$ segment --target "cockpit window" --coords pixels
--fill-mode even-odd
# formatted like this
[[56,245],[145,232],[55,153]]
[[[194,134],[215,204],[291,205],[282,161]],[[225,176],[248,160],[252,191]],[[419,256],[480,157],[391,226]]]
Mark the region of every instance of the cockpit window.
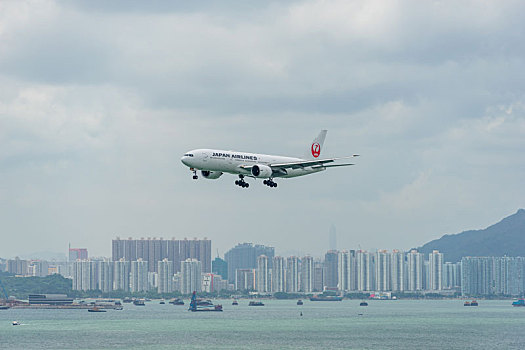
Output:
[[193,157],[193,154],[187,153],[188,154],[184,154],[184,156]]

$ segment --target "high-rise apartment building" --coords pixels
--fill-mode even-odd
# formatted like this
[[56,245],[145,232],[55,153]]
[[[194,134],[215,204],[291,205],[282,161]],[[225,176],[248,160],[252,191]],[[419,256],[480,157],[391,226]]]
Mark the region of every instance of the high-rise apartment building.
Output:
[[88,252],[86,248],[69,248],[69,261],[72,262],[76,261],[77,260],[87,260],[88,258]]
[[463,296],[492,295],[510,295],[517,296],[525,294],[525,257],[463,257],[461,263],[461,277],[462,279],[461,288]]
[[370,253],[359,249],[356,253],[357,284],[357,291],[372,291],[374,288],[374,256]]
[[405,255],[403,251],[394,250],[391,254],[391,290],[397,292],[403,292],[405,289],[405,271],[406,267],[405,260]]
[[235,275],[236,276],[235,281],[235,289],[241,291],[254,291],[256,288],[255,269],[237,269]]
[[130,285],[130,289],[132,293],[139,292],[147,291],[151,288],[149,288],[148,272],[149,272],[148,261],[144,261],[144,260],[140,258],[135,261],[131,261]]
[[169,293],[173,292],[173,266],[172,262],[165,258],[163,260],[158,262],[158,293],[164,294],[165,293]]
[[337,286],[340,291],[346,291],[350,290],[350,254],[347,250],[343,250],[338,252],[338,282]]
[[72,263],[73,267],[73,271],[72,278],[73,276],[72,287],[73,290],[81,290],[85,291],[92,290],[98,290],[98,284],[97,282],[98,278],[98,266],[97,262],[88,260],[78,260]]
[[301,282],[301,286],[300,290],[306,293],[310,293],[314,291],[314,259],[310,256],[304,256],[301,261],[301,276],[300,280]]
[[127,261],[122,258],[117,261],[114,261],[114,274],[113,272],[114,280],[114,290],[121,290],[126,292],[130,290],[130,278],[131,262]]
[[300,262],[299,258],[295,256],[287,257],[286,270],[286,291],[290,293],[295,293],[299,292],[300,286]]
[[189,258],[182,262],[181,263],[181,272],[180,276],[181,280],[181,294],[190,294],[194,291],[199,292],[201,291],[202,283],[202,263],[194,258]]
[[324,285],[324,273],[325,271],[323,262],[319,261],[314,261],[313,282],[313,291],[315,292],[319,292],[323,291]]
[[216,275],[221,275],[222,279],[227,280],[228,278],[228,266],[226,261],[218,257],[216,257],[212,262],[212,273]]
[[375,265],[375,291],[391,291],[391,255],[385,250],[378,250],[375,255],[375,259],[374,263]]
[[97,261],[96,264],[98,265],[97,269],[98,275],[97,282],[99,290],[104,293],[107,293],[113,290],[114,286],[114,262],[110,261]]
[[266,293],[271,291],[270,286],[271,288],[271,282],[269,279],[269,263],[267,255],[261,255],[257,257],[257,266],[256,275],[257,281],[256,286],[256,290],[261,293]]
[[338,252],[335,250],[330,250],[325,254],[324,267],[324,286],[328,288],[337,288],[338,280]]
[[117,261],[122,258],[128,261],[135,261],[139,258],[148,262],[149,272],[157,272],[158,262],[166,258],[172,262],[172,269],[175,273],[180,272],[181,262],[189,258],[196,259],[201,261],[203,272],[211,272],[211,241],[206,238],[200,240],[196,238],[192,240],[185,239],[181,240],[172,239],[168,240],[153,238],[135,240],[131,238],[124,240],[117,237],[112,243],[112,257],[113,261]]
[[273,259],[272,274],[272,292],[285,292],[286,281],[285,280],[285,262],[284,258],[276,255]]
[[408,279],[407,288],[408,291],[419,291],[423,290],[424,282],[424,258],[423,254],[417,252],[417,250],[411,250],[407,255],[407,281]]
[[235,278],[236,276],[235,271],[238,269],[256,269],[256,258],[261,255],[265,255],[269,258],[270,269],[272,266],[272,260],[274,256],[274,248],[262,245],[254,245],[251,243],[241,243],[243,244],[238,244],[227,252],[226,251],[225,258],[228,268],[228,279],[230,283],[235,283]]
[[436,250],[429,254],[429,284],[426,288],[435,291],[442,290],[443,274],[442,275],[443,263],[443,254]]
[[28,261],[26,260],[22,260],[18,257],[14,259],[7,260],[7,272],[12,274],[19,275],[26,275],[28,270]]

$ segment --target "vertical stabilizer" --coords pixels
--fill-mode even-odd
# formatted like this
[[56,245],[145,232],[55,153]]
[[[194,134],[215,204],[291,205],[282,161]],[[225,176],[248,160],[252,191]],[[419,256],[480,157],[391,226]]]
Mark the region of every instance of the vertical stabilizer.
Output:
[[324,142],[326,137],[327,131],[328,130],[321,130],[318,136],[311,143],[307,152],[307,159],[316,159],[320,157]]

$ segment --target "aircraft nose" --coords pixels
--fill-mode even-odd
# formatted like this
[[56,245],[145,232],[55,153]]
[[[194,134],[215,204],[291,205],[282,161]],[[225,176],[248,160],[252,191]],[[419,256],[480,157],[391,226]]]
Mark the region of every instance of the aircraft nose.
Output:
[[188,166],[188,158],[190,157],[186,156],[182,156],[181,158],[181,162],[185,165]]

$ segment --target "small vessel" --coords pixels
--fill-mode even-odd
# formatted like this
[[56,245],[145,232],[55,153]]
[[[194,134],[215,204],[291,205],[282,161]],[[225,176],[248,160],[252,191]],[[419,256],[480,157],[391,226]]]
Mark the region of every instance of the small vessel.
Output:
[[6,310],[10,308],[10,306],[6,305],[0,305],[0,310]]
[[250,301],[248,306],[264,306],[264,303],[260,301]]
[[194,290],[188,311],[197,312],[213,312],[211,311],[219,312],[223,312],[222,305],[212,305],[214,304],[208,305],[209,304],[203,305],[199,305],[197,301],[196,294]]
[[297,303],[297,305],[303,305],[304,304],[302,300],[298,300]]
[[522,298],[517,300],[513,302],[512,301],[512,306],[517,307],[525,307],[525,299]]
[[163,304],[161,305],[165,304],[165,301],[164,300],[161,300],[159,304]]
[[116,306],[115,305],[114,310],[123,310],[123,306]]
[[368,303],[365,301],[361,301],[360,304],[360,306],[368,306]]
[[20,325],[22,324],[18,321],[13,321],[12,324],[13,326]]
[[88,312],[106,312],[106,310],[105,309],[101,309],[96,306],[95,306],[92,308],[88,309]]
[[145,300],[143,299],[135,299],[133,302],[134,305],[139,306],[145,306]]
[[238,302],[235,298],[232,303],[232,305],[235,305],[233,306],[238,305]]
[[474,301],[471,301],[470,306],[478,306],[478,302],[476,300],[472,300]]
[[170,304],[177,305],[184,305],[184,301],[182,299],[178,298],[174,298],[169,301]]
[[125,297],[123,300],[124,303],[131,303],[133,301],[132,298],[128,297]]
[[471,306],[471,303],[469,301],[465,301],[464,304],[464,306]]

